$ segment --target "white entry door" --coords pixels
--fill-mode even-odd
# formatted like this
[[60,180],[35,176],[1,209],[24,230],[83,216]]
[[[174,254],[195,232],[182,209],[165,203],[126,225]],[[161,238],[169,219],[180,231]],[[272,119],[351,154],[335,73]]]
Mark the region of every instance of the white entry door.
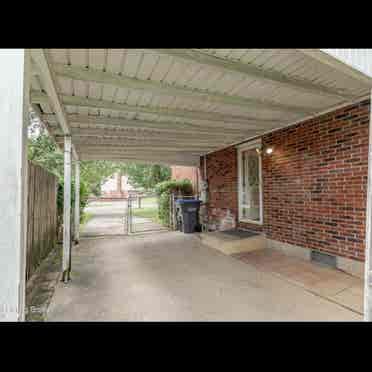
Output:
[[262,175],[261,146],[261,142],[254,141],[256,142],[246,144],[238,148],[238,165],[239,169],[238,174],[239,181],[238,185],[239,199],[239,221],[260,224],[262,224]]

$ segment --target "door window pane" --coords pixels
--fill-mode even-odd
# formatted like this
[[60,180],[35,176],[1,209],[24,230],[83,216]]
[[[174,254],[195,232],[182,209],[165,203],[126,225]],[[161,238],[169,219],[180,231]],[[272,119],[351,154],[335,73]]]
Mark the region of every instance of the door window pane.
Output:
[[241,218],[256,221],[260,221],[260,168],[259,153],[254,149],[249,149],[241,153],[241,192]]

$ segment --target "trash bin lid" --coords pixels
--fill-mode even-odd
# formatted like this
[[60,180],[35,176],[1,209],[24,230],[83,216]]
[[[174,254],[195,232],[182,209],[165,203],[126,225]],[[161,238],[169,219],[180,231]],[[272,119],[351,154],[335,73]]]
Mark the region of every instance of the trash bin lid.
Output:
[[176,200],[176,203],[182,204],[191,203],[201,203],[201,201],[196,199],[180,199]]

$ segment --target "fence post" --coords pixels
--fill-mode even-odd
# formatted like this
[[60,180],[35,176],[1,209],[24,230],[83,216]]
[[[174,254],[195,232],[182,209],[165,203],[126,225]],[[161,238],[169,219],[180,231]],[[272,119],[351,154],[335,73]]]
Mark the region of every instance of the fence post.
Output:
[[176,210],[175,205],[175,199],[173,191],[170,196],[170,200],[171,208],[170,206],[171,213],[171,217],[170,215],[172,230],[176,230],[176,223],[175,214]]
[[173,211],[172,220],[173,218],[174,229],[176,230],[178,229],[177,212],[176,200],[177,198],[175,194],[173,192],[172,197]]
[[132,199],[130,199],[130,202],[129,207],[130,205],[129,211],[129,215],[130,219],[129,223],[130,229],[130,233],[133,233],[133,216],[132,211],[133,207],[132,203]]
[[130,233],[130,201],[130,196],[128,195],[127,201],[126,214],[125,218],[126,230],[126,235],[129,235]]
[[173,221],[173,195],[174,194],[170,193],[169,198],[169,227],[173,230],[174,230]]
[[127,203],[125,217],[125,234],[128,235],[129,235],[129,195],[127,198]]

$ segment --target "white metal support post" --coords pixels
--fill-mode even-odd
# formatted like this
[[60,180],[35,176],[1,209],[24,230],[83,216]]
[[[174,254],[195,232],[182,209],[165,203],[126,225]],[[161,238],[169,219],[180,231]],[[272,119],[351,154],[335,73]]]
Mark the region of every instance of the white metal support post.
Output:
[[74,237],[75,242],[78,243],[79,241],[80,216],[80,162],[76,159],[75,166],[75,206],[74,210],[75,214],[74,219],[75,226],[74,231],[75,236]]
[[364,319],[367,321],[372,321],[372,298],[371,294],[372,280],[372,252],[371,248],[372,236],[372,89],[371,91],[370,121],[369,128],[369,142],[368,165],[368,177],[367,200],[366,227],[366,238],[365,261],[365,275],[364,298]]
[[71,136],[65,136],[64,151],[64,201],[63,240],[63,259],[62,266],[63,274],[62,279],[65,283],[70,279],[71,259],[71,157],[72,153],[71,148]]
[[1,123],[0,150],[0,181],[1,187],[0,208],[1,212],[0,217],[0,321],[23,321],[25,316],[25,276],[26,254],[27,218],[27,130],[29,120],[29,82],[30,62],[28,50],[20,49],[2,49],[0,53],[0,111]]

